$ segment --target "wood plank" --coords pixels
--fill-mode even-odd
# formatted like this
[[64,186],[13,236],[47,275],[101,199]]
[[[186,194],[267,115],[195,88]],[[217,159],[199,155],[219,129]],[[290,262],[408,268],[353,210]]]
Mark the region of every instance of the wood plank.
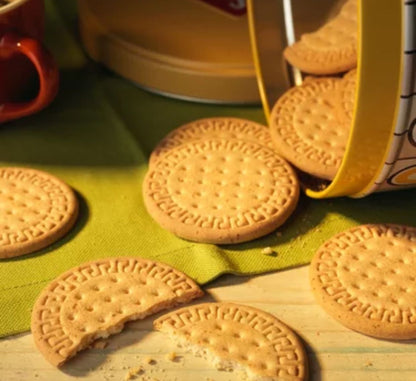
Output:
[[[309,288],[308,271],[307,266],[295,269],[260,276],[246,277],[225,276],[206,286],[207,296],[196,302],[209,301],[228,301],[250,305],[272,313],[292,327],[304,340],[310,361],[311,373],[310,380],[317,381],[385,380],[416,381],[416,341],[398,342],[379,340],[348,330],[328,316],[315,302]],[[134,380],[185,381],[213,380],[220,381],[240,381],[244,379],[241,373],[235,372],[230,373],[217,371],[203,359],[195,357],[179,349],[162,334],[152,330],[152,318],[143,321],[129,323],[123,332],[110,338],[107,347],[102,349],[94,348],[83,351],[60,370],[49,365],[35,347],[30,334],[24,334],[0,340],[0,381],[24,381],[28,380],[41,381],[63,381],[84,378],[93,381],[101,381],[124,380],[130,369],[141,366],[145,366],[145,373],[138,375]],[[178,355],[176,361],[170,361],[166,356],[173,351]],[[155,359],[155,364],[150,365],[145,362],[147,358]]]

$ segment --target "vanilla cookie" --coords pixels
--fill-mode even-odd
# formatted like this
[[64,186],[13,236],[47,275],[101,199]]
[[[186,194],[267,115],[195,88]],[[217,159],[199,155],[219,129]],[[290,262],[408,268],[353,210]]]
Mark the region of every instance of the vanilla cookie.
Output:
[[341,99],[342,79],[334,78],[315,78],[305,81],[302,85],[290,89],[278,99],[272,110],[270,118],[270,129],[273,141],[278,152],[296,167],[305,172],[323,179],[332,180],[335,176],[340,165],[345,151],[351,125],[351,121],[340,115],[339,110]]
[[284,50],[284,56],[289,63],[294,66],[305,72],[318,75],[326,75],[338,73],[350,70],[356,67],[357,63],[357,36],[358,32],[357,15],[357,0],[348,0],[341,9],[338,15],[315,32],[303,34],[299,40]]
[[174,130],[165,137],[154,149],[149,159],[150,165],[154,164],[160,156],[164,154],[174,147],[195,140],[210,137],[229,139],[239,139],[253,141],[268,147],[274,149],[269,130],[266,126],[254,122],[249,120],[229,117],[213,117],[194,121],[184,125]]
[[8,258],[31,253],[46,247],[63,237],[73,227],[78,214],[78,201],[72,189],[61,180],[48,173],[33,169],[26,168],[2,167],[0,171],[0,258]]
[[357,82],[357,71],[355,68],[343,76],[341,83],[341,96],[340,109],[340,113],[339,117],[348,120],[352,123],[355,105],[355,98]]
[[290,165],[273,150],[260,144],[243,140],[206,138],[193,141],[171,149],[152,166],[144,179],[143,190],[145,204],[150,215],[164,228],[183,238],[193,241],[221,244],[235,243],[251,240],[267,234],[283,224],[296,207],[299,194],[299,186],[297,178]]
[[31,329],[36,346],[47,360],[55,366],[60,366],[79,351],[88,347],[94,340],[107,337],[122,330],[127,321],[142,319],[149,315],[204,295],[196,283],[184,274],[167,265],[149,260],[138,258],[121,257],[93,261],[67,271],[51,282],[39,295],[32,312]]
[[416,228],[407,226],[377,224],[357,226],[336,235],[321,246],[313,258],[310,268],[311,286],[316,299],[328,314],[347,327],[364,334],[380,338],[402,340],[416,338]]
[[202,355],[209,359],[217,369],[243,369],[251,380],[276,380],[299,381],[307,379],[308,369],[306,355],[301,342],[294,332],[286,325],[272,315],[256,308],[230,303],[204,303],[178,310],[162,316],[154,321],[154,328],[169,335],[180,345],[188,348],[198,355]]

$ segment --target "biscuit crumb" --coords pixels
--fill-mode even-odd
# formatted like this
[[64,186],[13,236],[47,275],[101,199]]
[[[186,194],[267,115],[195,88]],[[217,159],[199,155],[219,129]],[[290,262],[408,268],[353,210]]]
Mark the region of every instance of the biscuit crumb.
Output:
[[278,237],[281,237],[282,235],[282,233],[278,231],[278,233],[277,231],[275,235]]
[[96,349],[105,349],[108,345],[108,341],[102,340],[98,340],[94,342],[89,346],[89,348]]
[[146,357],[144,360],[145,363],[149,365],[155,365],[157,363],[156,360],[151,357]]
[[275,254],[277,253],[270,247],[266,247],[262,249],[262,254],[268,255]]
[[141,367],[132,368],[129,370],[124,379],[124,381],[129,381],[135,379],[137,375],[144,373],[144,371],[143,367],[139,366]]
[[176,353],[175,352],[171,352],[167,354],[166,357],[169,361],[175,361],[177,357]]

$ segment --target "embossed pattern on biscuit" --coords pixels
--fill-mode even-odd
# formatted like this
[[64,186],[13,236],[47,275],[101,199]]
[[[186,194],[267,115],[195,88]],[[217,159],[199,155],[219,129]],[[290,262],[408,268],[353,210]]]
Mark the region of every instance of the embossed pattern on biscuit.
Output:
[[239,139],[253,141],[264,145],[270,148],[274,149],[269,130],[266,126],[256,123],[252,121],[238,118],[224,117],[214,117],[210,118],[200,119],[184,125],[174,130],[170,133],[156,146],[151,155],[149,161],[151,165],[162,155],[171,149],[180,145],[191,141],[208,137],[231,139]]
[[313,258],[310,269],[311,285],[317,300],[330,315],[347,327],[370,336],[391,339],[416,339],[416,227],[385,224],[370,224],[359,226],[338,234],[323,244]]
[[6,168],[0,168],[0,258],[8,258],[33,252],[45,247],[59,239],[68,232],[75,222],[78,212],[78,202],[73,191],[62,181],[46,172],[27,168]]
[[35,343],[40,351],[49,362],[56,366],[60,366],[67,360],[86,347],[93,341],[121,331],[127,321],[141,319],[151,314],[178,304],[187,302],[204,294],[189,277],[168,265],[140,258],[120,257],[100,260],[87,263],[66,272],[50,283],[41,293],[36,302],[32,313],[31,328]]
[[303,171],[315,176],[325,179],[332,180],[335,176],[340,165],[345,151],[351,125],[351,121],[340,115],[341,99],[343,84],[342,80],[337,78],[310,78],[301,85],[290,89],[278,100],[272,110],[270,121],[270,129],[273,141],[278,152],[294,165]]
[[173,148],[152,166],[146,176],[143,186],[144,201],[150,215],[163,227],[179,236],[190,240],[211,243],[233,243],[247,241],[269,233],[282,224],[294,210],[299,196],[299,187],[296,175],[288,163],[269,148],[253,142],[234,139],[226,139],[205,138]]
[[243,367],[249,376],[253,379],[300,381],[306,379],[308,371],[306,355],[301,342],[294,332],[287,326],[275,317],[261,310],[246,306],[230,303],[205,303],[190,307],[186,307],[174,312],[169,313],[155,320],[154,325],[155,329],[168,334],[182,346],[187,346],[196,353],[202,352],[210,357],[215,366],[221,369]]
[[302,35],[299,41],[288,47],[284,51],[284,55],[289,63],[303,71],[311,74],[324,75],[334,74],[346,71],[354,68],[357,64],[357,37],[358,33],[357,14],[357,0],[348,0],[336,17],[314,32]]

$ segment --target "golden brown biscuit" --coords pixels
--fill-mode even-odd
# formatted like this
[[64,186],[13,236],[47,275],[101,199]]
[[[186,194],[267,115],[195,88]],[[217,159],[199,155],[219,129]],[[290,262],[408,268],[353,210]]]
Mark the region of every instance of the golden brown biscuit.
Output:
[[267,127],[258,123],[244,119],[228,117],[213,117],[209,118],[199,119],[186,124],[174,130],[165,137],[154,149],[149,159],[150,165],[154,164],[160,156],[164,154],[173,148],[188,142],[209,137],[228,139],[239,139],[253,141],[268,147],[274,149],[273,143],[271,139],[270,132]]
[[187,302],[204,294],[197,284],[184,274],[168,265],[140,258],[119,257],[93,261],[67,271],[51,282],[40,294],[32,310],[31,328],[35,344],[46,359],[55,366],[59,366],[80,351],[88,347],[94,340],[107,337],[122,330],[126,322],[143,318],[164,309]]
[[204,303],[178,310],[162,316],[153,323],[155,329],[168,334],[180,345],[187,347],[197,354],[202,354],[209,358],[218,369],[233,369],[242,367],[251,380],[288,381],[301,381],[307,379],[308,368],[306,355],[301,342],[294,332],[286,325],[272,315],[256,308],[230,303]]
[[0,173],[0,258],[9,258],[33,252],[48,246],[61,238],[71,229],[75,222],[78,214],[78,201],[72,189],[62,181],[49,173],[29,168],[14,168],[2,167]]
[[278,152],[296,167],[305,172],[317,177],[329,180],[334,178],[342,161],[349,135],[351,121],[339,112],[343,83],[341,79],[327,77],[329,78],[310,78],[301,85],[290,89],[283,96],[279,98],[272,110],[270,120],[270,127],[272,138]]
[[164,228],[185,239],[206,243],[227,244],[247,241],[266,235],[284,223],[295,209],[299,194],[299,187],[296,175],[288,163],[273,150],[260,144],[243,140],[207,138],[193,141],[171,149],[151,167],[145,178],[143,186],[144,201],[149,214]]
[[327,313],[347,327],[364,334],[381,338],[402,340],[416,338],[416,227],[382,224],[369,224],[352,228],[336,235],[321,246],[313,258],[310,268],[311,286],[317,301]]
[[288,47],[284,51],[284,56],[290,64],[305,72],[318,75],[326,75],[339,73],[353,69],[357,64],[357,35],[358,31],[357,16],[357,0],[348,0],[336,17],[314,32],[302,35],[299,41]]

